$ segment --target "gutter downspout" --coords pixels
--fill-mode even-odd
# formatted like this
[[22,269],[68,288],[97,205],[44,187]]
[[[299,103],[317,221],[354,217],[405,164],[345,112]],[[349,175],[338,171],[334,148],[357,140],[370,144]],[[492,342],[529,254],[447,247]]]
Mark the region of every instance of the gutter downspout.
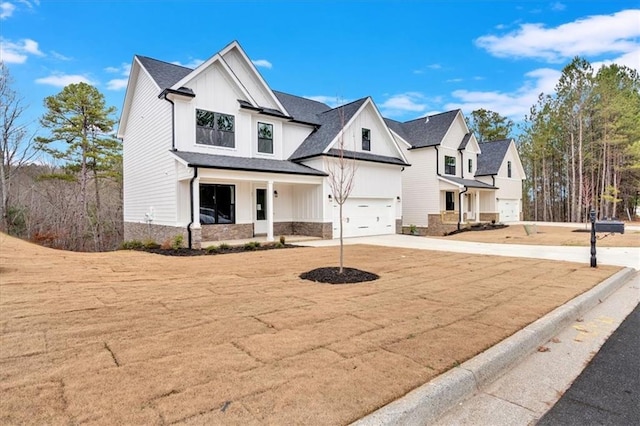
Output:
[[468,191],[468,187],[464,186],[464,190],[459,192],[459,219],[457,225],[457,230],[461,230],[461,224],[464,212],[463,213],[462,206],[462,196]]
[[194,166],[194,174],[190,181],[189,185],[190,191],[190,212],[191,222],[187,225],[188,241],[188,248],[192,250],[192,232],[191,227],[194,222],[194,216],[193,193],[193,184],[195,180],[198,176],[198,168]]
[[[164,91],[163,99],[167,101],[171,104],[172,128],[172,145],[171,149],[172,151],[176,151],[175,144],[175,104],[172,100],[167,97],[168,93],[167,91]],[[189,245],[189,248],[191,248],[191,245]]]
[[439,151],[437,145],[434,145],[434,147],[436,151],[436,170],[437,176],[441,176],[441,174],[439,171]]
[[461,178],[464,179],[464,155],[462,150],[460,148],[459,150],[458,150],[460,154],[461,163],[460,161]]

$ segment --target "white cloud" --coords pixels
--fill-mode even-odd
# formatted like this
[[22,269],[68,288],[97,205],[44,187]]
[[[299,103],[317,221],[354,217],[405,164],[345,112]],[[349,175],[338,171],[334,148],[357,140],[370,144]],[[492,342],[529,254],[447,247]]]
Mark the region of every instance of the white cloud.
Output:
[[259,59],[257,60],[252,60],[252,63],[257,67],[265,68],[270,69],[272,68],[272,63],[265,59]]
[[566,5],[565,4],[558,2],[556,2],[551,5],[551,10],[556,11],[562,11],[566,9]]
[[407,92],[405,93],[397,94],[390,97],[381,104],[379,105],[382,113],[385,116],[391,117],[396,116],[400,116],[407,113],[423,113],[427,108],[426,97],[422,94],[418,92]]
[[561,74],[560,71],[548,68],[541,68],[525,74],[526,79],[523,85],[514,92],[506,92],[492,91],[488,92],[461,90],[457,90],[452,93],[453,97],[460,100],[457,102],[449,103],[445,105],[446,110],[451,110],[461,108],[466,115],[475,110],[482,108],[496,112],[503,116],[511,118],[517,121],[521,120],[529,113],[531,106],[537,103],[539,93],[545,93],[549,94],[553,92]]
[[463,81],[463,79],[461,78],[454,78],[446,80],[446,82],[451,83],[458,83]]
[[127,87],[128,81],[127,77],[122,79],[113,79],[107,82],[107,89],[110,90],[121,90]]
[[36,83],[49,85],[57,87],[64,87],[70,84],[76,84],[82,82],[89,84],[95,84],[86,76],[77,74],[73,75],[67,74],[55,74],[50,76],[41,78],[35,80]]
[[50,51],[50,55],[54,58],[58,60],[65,61],[69,61],[73,59],[74,58],[68,57],[58,52],[54,51]]
[[175,61],[171,63],[177,65],[182,66],[188,68],[194,69],[196,68],[203,63],[204,63],[204,60],[199,59],[195,58],[184,64],[179,61]]
[[8,18],[11,17],[16,8],[12,3],[6,2],[2,2],[4,3],[0,3],[0,20],[3,20]]
[[637,39],[640,35],[640,9],[634,10],[625,10],[609,15],[598,15],[590,16],[552,28],[545,28],[544,24],[521,24],[519,29],[504,35],[486,35],[474,40],[477,45],[497,57],[534,58],[546,60],[550,62],[561,62],[575,56],[590,56],[615,53],[624,54],[634,51],[639,45]]
[[35,0],[31,1],[27,0],[17,0],[17,2],[25,5],[29,8],[32,9],[33,7],[33,5],[39,6],[40,4],[40,0]]
[[131,63],[123,63],[119,66],[115,67],[111,66],[104,69],[105,72],[113,74],[119,74],[127,78],[118,78],[112,79],[107,82],[107,89],[115,91],[125,89],[128,83],[128,78],[131,68]]
[[39,49],[36,41],[29,39],[23,39],[18,42],[12,42],[8,40],[0,40],[0,56],[5,63],[13,63],[22,64],[28,59],[28,55],[45,56]]

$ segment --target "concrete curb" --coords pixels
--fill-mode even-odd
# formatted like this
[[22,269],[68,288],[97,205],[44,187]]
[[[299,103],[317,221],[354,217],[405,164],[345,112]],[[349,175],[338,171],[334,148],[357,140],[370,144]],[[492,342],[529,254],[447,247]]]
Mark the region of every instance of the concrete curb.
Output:
[[637,272],[632,268],[624,268],[590,290],[580,295],[475,357],[439,376],[407,394],[353,423],[354,426],[384,425],[422,425],[432,423],[454,406],[495,380],[563,329],[625,284]]

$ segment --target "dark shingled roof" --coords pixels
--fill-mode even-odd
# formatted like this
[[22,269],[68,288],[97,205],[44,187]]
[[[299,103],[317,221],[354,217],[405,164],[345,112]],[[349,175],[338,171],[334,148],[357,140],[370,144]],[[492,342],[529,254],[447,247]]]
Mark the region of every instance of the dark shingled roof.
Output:
[[387,125],[395,132],[412,145],[412,148],[420,148],[440,145],[440,144],[460,110],[455,110],[420,118],[402,123],[392,120],[386,119]]
[[193,71],[192,69],[143,56],[136,55],[137,58],[155,81],[161,89],[169,88]]
[[307,123],[319,125],[320,121],[318,115],[330,110],[332,108],[323,103],[278,91],[273,91],[273,92],[284,107],[295,120]]
[[214,168],[219,169],[238,170],[276,173],[319,176],[326,176],[326,173],[317,170],[307,166],[289,161],[283,160],[256,158],[235,157],[229,156],[198,153],[181,151],[172,151],[173,154],[187,162],[190,167]]
[[342,128],[353,116],[368,98],[364,98],[327,111],[317,115],[320,127],[309,135],[290,157],[290,160],[298,160],[320,155],[334,139],[338,134]]
[[[358,160],[390,164],[406,166],[409,166],[409,164],[398,158],[385,156],[363,152],[357,152],[345,150],[343,156],[347,158],[352,158]],[[330,149],[325,155],[336,157],[340,157],[340,151],[337,149]]]
[[471,137],[472,133],[467,133],[463,138],[460,144],[458,149],[460,150],[464,150],[466,147]]
[[478,162],[477,168],[475,176],[497,175],[506,153],[512,140],[510,139],[503,139],[505,140],[488,141],[480,142],[479,145],[481,152],[478,156],[477,162]]
[[441,176],[441,178],[469,188],[490,189],[497,189],[497,187],[491,185],[480,181],[469,179],[465,179],[457,177],[449,176]]

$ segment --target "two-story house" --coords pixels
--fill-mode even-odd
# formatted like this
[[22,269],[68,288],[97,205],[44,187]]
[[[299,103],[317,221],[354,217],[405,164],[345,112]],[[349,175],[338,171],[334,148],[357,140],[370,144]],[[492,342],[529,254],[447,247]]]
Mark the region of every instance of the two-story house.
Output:
[[[386,119],[387,124],[398,142],[406,149],[406,157],[413,166],[402,173],[403,201],[403,228],[415,227],[421,235],[440,235],[477,222],[502,222],[520,220],[521,215],[522,181],[524,174],[515,145],[512,140],[510,145],[503,141],[479,143],[467,127],[461,110],[454,110],[405,122]],[[515,206],[517,212],[510,211]]]
[[[378,235],[398,232],[401,224],[402,169],[409,166],[405,153],[391,133],[371,98],[364,98],[337,108],[271,89],[237,42],[233,42],[193,70],[143,56],[134,55],[118,133],[123,142],[125,240],[152,238],[160,242],[182,234],[190,247],[198,247],[207,242],[265,235],[269,241],[276,235],[299,234],[335,238],[341,217],[328,181],[341,153],[353,160],[357,168],[350,197],[344,205],[343,222],[345,236]],[[342,141],[346,148],[339,150]]]

